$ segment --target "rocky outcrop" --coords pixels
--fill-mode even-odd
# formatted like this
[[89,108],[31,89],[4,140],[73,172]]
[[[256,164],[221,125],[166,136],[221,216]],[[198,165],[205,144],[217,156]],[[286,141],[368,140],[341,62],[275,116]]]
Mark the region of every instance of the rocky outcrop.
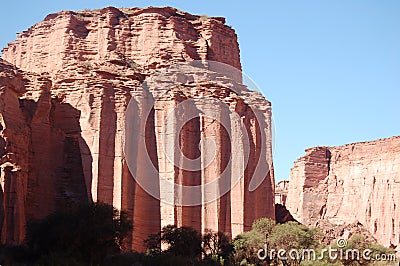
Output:
[[288,197],[286,203],[287,208],[296,219],[307,225],[317,225],[325,221],[339,225],[360,223],[382,244],[389,246],[393,244],[398,246],[400,242],[400,213],[398,209],[400,202],[400,136],[368,142],[355,143],[337,147],[317,147],[306,150],[306,155],[296,161],[291,171]]
[[[133,230],[126,247],[142,251],[143,241],[149,234],[158,232],[163,225],[171,224],[191,226],[200,231],[219,230],[234,236],[250,228],[253,220],[262,217],[274,218],[274,191],[273,171],[256,172],[257,162],[272,168],[270,104],[259,94],[243,88],[233,91],[223,84],[209,84],[202,82],[181,83],[160,97],[160,90],[141,86],[144,81],[148,83],[158,70],[176,63],[197,60],[213,60],[227,64],[236,69],[241,69],[236,33],[224,23],[224,19],[195,16],[172,8],[120,9],[110,7],[99,10],[74,12],[65,11],[47,16],[44,20],[18,35],[18,39],[2,50],[3,58],[18,67],[2,62],[0,109],[2,116],[2,188],[3,210],[2,242],[20,243],[24,235],[24,225],[27,219],[42,217],[58,207],[84,201],[103,201],[126,211],[133,222]],[[211,99],[206,105],[212,106],[213,100],[224,103],[239,116],[249,137],[250,149],[248,153],[242,148],[243,133],[231,118],[225,117],[231,125],[225,129],[213,119],[208,117],[194,119],[185,125],[180,132],[180,148],[187,157],[204,161],[209,151],[199,148],[199,143],[208,138],[214,139],[217,157],[205,169],[188,171],[170,164],[163,153],[161,129],[167,113],[183,100],[192,99],[195,103],[205,95]],[[149,194],[137,181],[137,177],[147,178],[149,167],[142,162],[147,155],[153,166],[170,181],[188,186],[202,185],[213,180],[227,168],[231,176],[242,170],[239,182],[227,193],[216,200],[195,206],[183,206],[179,203],[179,191],[169,190],[159,183],[159,198]],[[134,105],[134,123],[144,128],[143,134],[135,137],[145,137],[145,150],[135,155],[135,170],[130,169],[125,155],[123,142],[127,108],[130,102]],[[263,180],[256,189],[249,190],[252,175],[256,175]],[[157,99],[147,118],[142,113],[147,107],[149,99]],[[162,199],[174,194],[178,199],[171,204]],[[232,154],[236,154],[234,164],[227,164]],[[231,78],[240,84],[241,75]],[[257,121],[255,114],[261,114],[262,120]],[[249,163],[243,160],[250,155]]]
[[[343,239],[348,240],[354,235],[358,234],[364,236],[366,241],[370,243],[376,243],[377,241],[371,233],[359,222],[350,223],[342,224],[333,224],[326,220],[320,220],[316,225],[323,233],[323,237],[321,242],[327,245],[331,245],[337,243],[338,239]],[[388,246],[392,248],[394,246]]]
[[285,223],[290,221],[297,222],[294,218],[286,208],[284,205],[277,203],[275,205],[275,215],[276,219],[275,219],[277,223]]
[[289,181],[287,180],[281,180],[283,181],[279,181],[275,186],[275,204],[280,204],[284,206],[286,205],[286,201],[288,193],[289,187]]
[[285,206],[286,204],[287,197],[289,188],[289,181],[287,180],[283,180],[276,183],[275,188],[275,212],[276,222],[279,223],[285,223],[289,221],[295,221],[297,222]]

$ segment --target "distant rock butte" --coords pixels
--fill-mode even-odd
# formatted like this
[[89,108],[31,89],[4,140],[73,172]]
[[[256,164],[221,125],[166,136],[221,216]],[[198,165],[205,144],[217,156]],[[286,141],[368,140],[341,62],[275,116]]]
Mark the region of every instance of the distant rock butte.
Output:
[[275,188],[275,204],[280,204],[284,206],[286,205],[286,201],[288,193],[289,185],[289,181],[287,180],[283,180],[276,183]]
[[368,142],[355,143],[337,147],[319,147],[307,149],[306,155],[297,160],[291,170],[288,194],[286,206],[296,220],[308,225],[318,225],[327,222],[338,225],[347,225],[360,223],[382,244],[386,246],[394,245],[400,247],[400,136]]
[[[240,95],[221,86],[210,87],[206,84],[194,84],[189,88],[184,87],[160,99],[148,121],[148,152],[154,164],[167,174],[171,180],[187,185],[198,185],[213,179],[225,169],[226,159],[233,149],[238,155],[242,153],[237,127],[229,129],[236,134],[235,146],[231,145],[226,130],[211,120],[193,121],[183,128],[182,137],[183,149],[189,157],[204,156],[197,153],[200,136],[214,137],[217,145],[218,161],[202,171],[188,172],[168,165],[167,160],[161,153],[159,128],[167,110],[174,107],[182,98],[197,97],[205,93],[229,105],[233,110],[237,110],[250,136],[251,158],[239,183],[228,193],[214,202],[192,207],[170,206],[148,195],[133,179],[124,157],[122,142],[126,107],[132,98],[137,102],[139,121],[140,111],[145,101],[143,95],[152,95],[153,91],[144,91],[140,84],[149,78],[156,70],[176,63],[197,60],[213,60],[241,69],[237,37],[233,29],[225,25],[224,19],[193,15],[170,8],[141,8],[120,9],[109,7],[99,10],[74,12],[64,11],[49,15],[41,22],[18,35],[18,39],[3,49],[0,64],[0,118],[1,184],[0,199],[3,203],[0,208],[1,238],[3,243],[15,244],[23,241],[26,220],[34,218],[41,218],[58,208],[62,208],[78,202],[103,201],[126,211],[133,222],[133,230],[127,242],[127,249],[143,250],[143,241],[149,234],[158,232],[162,226],[169,224],[191,226],[201,232],[208,230],[223,231],[233,236],[251,228],[252,221],[260,217],[274,218],[274,186],[273,171],[266,173],[263,183],[255,191],[249,191],[248,187],[255,165],[259,160],[261,135],[266,134],[265,144],[271,156],[270,119],[270,103],[258,94],[248,91]],[[255,120],[253,111],[262,112],[264,116],[262,133]],[[136,175],[144,172],[138,159]],[[247,103],[251,103],[257,110],[251,110]],[[237,162],[230,171],[237,171]],[[166,193],[160,187],[160,193]]]

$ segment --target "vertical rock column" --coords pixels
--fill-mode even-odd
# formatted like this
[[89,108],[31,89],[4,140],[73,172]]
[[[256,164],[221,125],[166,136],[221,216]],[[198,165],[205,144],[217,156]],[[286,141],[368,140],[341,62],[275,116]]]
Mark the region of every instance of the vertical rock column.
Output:
[[[275,209],[274,191],[275,187],[273,163],[273,141],[271,104],[264,99],[261,95],[259,95],[254,106],[253,112],[257,118],[255,122],[257,130],[256,139],[256,150],[258,162],[257,168],[253,178],[254,182],[249,188],[255,195],[256,202],[254,210],[254,220],[265,217],[272,219],[275,219],[275,212],[270,211]],[[251,210],[251,206],[248,206],[247,210]]]
[[223,106],[219,105],[219,100],[211,99],[203,100],[201,109],[205,114],[200,116],[201,137],[202,173],[203,197],[202,214],[202,228],[201,232],[204,233],[210,230],[217,231],[230,232],[230,201],[229,197],[230,179],[230,170],[227,165],[230,159],[230,137],[227,132],[230,131],[229,113]]
[[25,207],[23,203],[25,200],[25,196],[23,192],[27,192],[24,189],[23,191],[24,185],[18,174],[18,169],[15,169],[12,165],[7,166],[3,165],[1,169],[2,188],[3,208],[4,212],[3,217],[2,241],[6,243],[17,244],[21,242],[24,237],[25,215],[24,211]]
[[114,169],[113,170],[114,174],[113,199],[113,204],[117,209],[122,209],[122,204],[123,178],[128,173],[123,172],[129,169],[124,168],[123,138],[125,122],[125,112],[131,98],[129,90],[118,90],[116,93],[115,105],[116,119],[115,145]]
[[[158,177],[154,173],[159,171],[159,163],[157,159],[157,152],[155,112],[152,97],[146,90],[133,94],[135,108],[138,110],[138,116],[132,119],[133,124],[128,126],[137,127],[137,132],[127,137],[133,140],[129,146],[133,145],[137,145],[135,149],[138,154],[132,154],[132,158],[135,162],[134,168],[130,169],[135,177],[134,185],[133,214],[132,249],[139,251],[145,251],[144,241],[149,235],[159,232],[161,228],[160,201],[160,188],[158,182]],[[153,196],[143,189],[150,186],[153,187]]]
[[97,178],[98,176],[97,191],[97,200],[103,202],[111,204],[113,203],[114,182],[114,171],[115,149],[115,138],[117,129],[116,126],[115,97],[115,88],[110,84],[105,84],[101,98],[100,122],[99,135],[99,148]]
[[232,190],[230,191],[231,199],[231,226],[232,238],[240,234],[244,231],[244,214],[243,210],[244,206],[244,195],[245,187],[243,173],[244,173],[246,156],[245,156],[244,152],[239,152],[245,150],[243,140],[245,137],[242,127],[241,118],[235,113],[231,113],[231,140],[232,160],[231,170],[232,174],[231,178],[232,186]]
[[[180,133],[180,147],[184,156],[191,160],[200,159],[201,154],[200,151],[200,120],[198,116],[187,122]],[[201,233],[201,205],[196,206],[185,206],[181,207],[177,206],[178,219],[177,226],[189,226]],[[185,186],[197,186],[201,185],[201,170],[186,170],[180,169],[178,176],[178,184]],[[180,193],[182,198],[186,198],[190,197],[196,201],[201,202],[201,194],[190,195],[184,194],[189,192],[182,191]],[[193,166],[200,169],[200,160],[198,160]],[[196,110],[194,105],[192,110],[186,110],[185,113],[187,113]],[[181,161],[181,165],[186,168],[190,168]]]

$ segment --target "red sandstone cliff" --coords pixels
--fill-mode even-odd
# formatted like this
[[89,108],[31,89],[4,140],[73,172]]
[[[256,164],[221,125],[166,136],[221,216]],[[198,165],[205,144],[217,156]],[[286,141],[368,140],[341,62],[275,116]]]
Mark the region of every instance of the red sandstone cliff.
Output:
[[369,142],[357,143],[336,147],[318,147],[305,150],[307,154],[296,161],[291,171],[288,196],[286,206],[294,217],[302,223],[310,225],[316,225],[327,221],[333,224],[342,225],[360,223],[381,243],[388,246],[392,243],[399,246],[400,240],[400,213],[398,209],[400,204],[400,137],[387,138]]
[[[26,219],[40,218],[56,208],[76,202],[92,200],[106,202],[127,211],[134,224],[129,246],[140,251],[148,234],[158,232],[163,225],[170,224],[191,226],[202,232],[209,229],[224,231],[234,236],[250,228],[254,219],[261,217],[274,217],[273,171],[262,173],[266,178],[256,190],[250,192],[248,187],[257,162],[272,164],[265,156],[271,158],[270,115],[270,103],[258,94],[250,91],[234,92],[221,85],[199,83],[180,87],[158,100],[146,126],[147,151],[157,169],[175,182],[187,185],[199,185],[211,181],[227,167],[227,157],[233,149],[239,155],[228,171],[233,172],[241,170],[243,151],[240,147],[242,134],[230,119],[233,141],[219,124],[207,118],[201,121],[193,120],[180,132],[183,152],[194,158],[205,156],[199,152],[198,143],[204,137],[214,138],[217,148],[217,161],[201,171],[188,172],[169,165],[162,153],[159,129],[167,111],[175,106],[184,98],[197,98],[207,95],[225,103],[239,114],[250,137],[250,159],[238,184],[218,200],[198,206],[169,205],[147,194],[131,176],[123,150],[123,135],[126,109],[132,98],[137,104],[137,122],[141,123],[140,111],[144,108],[148,95],[155,97],[158,91],[144,90],[140,83],[149,79],[156,70],[176,63],[195,60],[212,60],[228,64],[237,69],[241,68],[236,33],[224,23],[224,19],[195,16],[172,8],[120,9],[110,7],[99,10],[75,12],[65,11],[47,16],[44,20],[18,35],[18,39],[2,50],[3,58],[17,67],[1,61],[0,94],[2,169],[2,242],[19,243],[23,238]],[[146,170],[139,157],[134,175],[144,175]],[[160,196],[170,193],[179,195],[178,191],[165,191],[160,186]],[[263,120],[256,122],[254,112],[262,114]],[[265,141],[266,151],[261,151],[260,141]]]

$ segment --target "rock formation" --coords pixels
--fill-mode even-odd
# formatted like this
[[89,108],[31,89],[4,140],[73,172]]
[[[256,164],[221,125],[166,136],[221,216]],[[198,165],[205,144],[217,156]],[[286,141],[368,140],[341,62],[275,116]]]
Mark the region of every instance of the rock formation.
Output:
[[400,213],[398,209],[400,204],[400,136],[368,142],[355,143],[337,147],[318,147],[305,150],[307,154],[296,161],[291,171],[288,196],[286,206],[294,218],[307,225],[316,225],[326,222],[338,225],[360,223],[382,244],[386,246],[393,244],[399,246],[400,240]]
[[275,204],[280,204],[284,206],[286,205],[286,201],[288,193],[289,187],[289,181],[287,180],[281,180],[283,181],[279,181],[275,186]]
[[[241,69],[237,37],[234,30],[224,24],[224,19],[192,15],[172,8],[120,9],[110,7],[99,10],[74,12],[65,11],[49,15],[41,22],[18,35],[18,39],[3,49],[0,67],[1,161],[2,239],[2,243],[20,243],[24,236],[24,225],[27,219],[43,217],[53,210],[67,206],[75,202],[100,201],[112,204],[117,208],[126,210],[134,225],[127,248],[143,250],[143,240],[166,224],[191,226],[203,233],[207,230],[224,231],[234,236],[250,228],[253,220],[262,217],[274,218],[274,190],[273,170],[257,174],[263,181],[254,191],[247,189],[258,161],[271,167],[270,103],[257,93],[242,88],[239,92],[220,85],[200,83],[176,87],[157,100],[147,120],[141,118],[141,113],[148,98],[155,97],[157,91],[141,87],[142,82],[147,81],[157,70],[177,63],[198,60],[214,60]],[[132,99],[136,102],[137,123],[145,123],[147,152],[154,166],[176,183],[188,185],[202,185],[215,179],[225,169],[230,153],[242,155],[229,170],[233,174],[243,163],[242,135],[228,118],[232,126],[224,129],[212,119],[192,120],[184,126],[181,132],[181,149],[188,157],[203,160],[204,155],[198,147],[203,138],[213,138],[216,144],[216,161],[200,171],[186,171],[167,164],[161,148],[160,127],[167,111],[184,99],[197,99],[205,95],[228,104],[241,118],[250,137],[249,163],[244,165],[240,181],[227,193],[217,200],[197,206],[170,205],[148,194],[132,176],[145,176],[147,170],[138,157],[135,172],[129,170],[123,150],[123,138],[127,106]],[[178,191],[167,191],[160,186],[160,197],[167,193],[179,195]],[[256,121],[254,113],[262,113],[263,121]],[[230,133],[240,134],[229,140]],[[261,150],[263,140],[266,148]]]

